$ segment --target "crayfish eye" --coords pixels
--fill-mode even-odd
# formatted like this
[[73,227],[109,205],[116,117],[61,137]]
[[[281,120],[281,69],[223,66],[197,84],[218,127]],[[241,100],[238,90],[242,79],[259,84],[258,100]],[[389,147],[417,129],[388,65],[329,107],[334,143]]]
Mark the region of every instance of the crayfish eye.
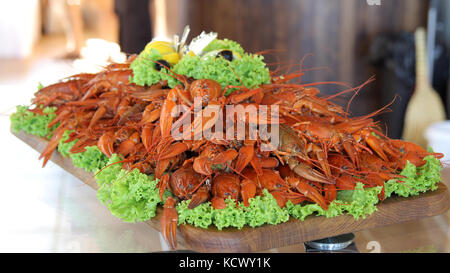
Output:
[[156,60],[155,66],[155,70],[159,71],[163,68],[169,67],[170,69],[170,65],[167,61],[163,60],[158,60],[157,62]]
[[233,54],[233,52],[229,50],[224,50],[220,51],[217,55],[217,57],[222,57],[229,61],[232,61],[234,59]]

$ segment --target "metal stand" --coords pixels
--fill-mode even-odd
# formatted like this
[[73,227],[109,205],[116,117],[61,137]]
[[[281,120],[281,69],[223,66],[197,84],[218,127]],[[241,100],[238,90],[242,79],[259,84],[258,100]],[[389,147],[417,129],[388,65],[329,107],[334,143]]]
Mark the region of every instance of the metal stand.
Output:
[[306,242],[304,243],[305,251],[309,253],[359,253],[358,249],[353,241],[355,237],[354,233],[350,233],[327,238]]

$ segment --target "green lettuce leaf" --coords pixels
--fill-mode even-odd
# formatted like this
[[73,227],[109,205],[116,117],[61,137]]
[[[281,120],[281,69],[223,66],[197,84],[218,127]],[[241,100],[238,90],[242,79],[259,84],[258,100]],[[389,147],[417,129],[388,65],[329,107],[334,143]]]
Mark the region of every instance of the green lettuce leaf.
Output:
[[97,171],[104,167],[108,161],[108,158],[101,152],[97,146],[89,146],[85,148],[86,151],[79,153],[70,153],[69,151],[78,140],[73,141],[66,143],[64,143],[68,138],[71,131],[68,130],[64,132],[63,136],[60,141],[58,146],[58,150],[62,155],[66,157],[68,156],[72,159],[74,166],[81,168],[89,172]]
[[304,220],[307,216],[315,214],[318,216],[324,216],[328,218],[335,217],[345,213],[352,215],[355,219],[364,218],[377,210],[376,205],[379,202],[378,195],[381,191],[382,187],[364,188],[364,184],[358,182],[354,190],[347,190],[339,191],[337,199],[330,203],[326,211],[317,204],[300,204],[294,205],[289,201],[286,207],[288,208],[290,215],[297,219]]
[[176,207],[179,216],[178,224],[189,224],[193,225],[197,227],[205,228],[209,227],[212,223],[213,219],[212,211],[213,209],[210,202],[203,203],[193,209],[189,209],[188,206],[191,200],[184,200],[179,203]]
[[265,189],[262,196],[258,196],[249,200],[249,207],[245,207],[241,201],[237,205],[234,199],[228,198],[226,201],[226,208],[222,209],[213,209],[210,202],[204,203],[193,209],[189,209],[188,207],[190,200],[183,201],[178,204],[177,209],[179,216],[179,224],[190,224],[197,227],[206,228],[213,224],[220,230],[226,227],[235,227],[240,229],[247,224],[253,227],[260,226],[264,224],[270,224],[275,225],[289,220],[289,213],[287,209],[279,207],[274,197]]
[[253,227],[260,226],[264,224],[270,224],[275,225],[289,220],[289,211],[285,208],[280,208],[277,203],[275,198],[265,189],[263,191],[263,196],[257,196],[249,200],[249,206],[244,208],[246,220],[247,224]]
[[[241,59],[232,60],[231,62],[223,58],[217,58],[213,56],[206,57],[192,56],[185,56],[173,67],[173,71],[178,74],[186,75],[195,79],[211,79],[219,82],[222,86],[222,88],[228,85],[238,86],[242,86],[242,82],[247,88],[258,86],[262,84],[269,83],[271,78],[270,75],[269,70],[263,61],[264,57],[260,55],[243,54]],[[173,87],[179,83],[175,78],[168,78],[169,86]],[[226,95],[228,95],[231,91],[229,90]]]
[[236,204],[235,200],[229,198],[225,200],[226,204],[226,208],[222,209],[212,209],[213,222],[216,227],[221,230],[225,227],[234,227],[240,229],[246,224],[246,218],[242,203]]
[[113,181],[115,181],[119,174],[122,169],[122,163],[114,164],[122,160],[117,154],[113,154],[109,159],[105,167],[103,167],[100,171],[95,174],[95,178],[96,182],[99,187],[97,191],[97,197],[102,204],[106,205],[109,200],[111,200],[111,194]]
[[149,49],[151,50],[141,52],[137,58],[130,64],[130,68],[133,70],[133,74],[130,78],[130,82],[140,85],[151,85],[156,83],[162,80],[166,80],[172,77],[167,75],[168,71],[164,68],[159,71],[154,69],[155,65],[155,61],[162,59],[162,55],[155,49]]
[[288,201],[286,205],[286,209],[287,208],[290,215],[295,218],[303,221],[306,217],[315,213],[318,213],[324,210],[319,205],[315,204],[299,204],[293,205],[291,201]]
[[234,51],[240,54],[244,54],[244,51],[241,45],[234,41],[224,38],[226,39],[215,39],[202,51],[207,52],[215,50],[229,50]]
[[102,201],[106,203],[111,213],[115,216],[127,222],[145,221],[155,216],[157,204],[161,202],[157,187],[157,181],[152,176],[148,176],[139,172],[139,170],[135,169],[129,172],[123,169],[118,174],[115,179],[111,181],[108,190],[108,194],[102,193],[99,194]]
[[29,134],[50,139],[54,130],[58,127],[59,123],[55,124],[52,128],[48,128],[48,124],[56,117],[55,113],[56,109],[55,107],[47,107],[39,106],[43,111],[44,115],[39,115],[28,111],[28,106],[20,105],[16,107],[16,112],[11,115],[10,118],[12,130],[17,133],[22,130]]
[[[228,85],[239,86],[243,84],[248,88],[254,87],[266,83],[270,83],[271,78],[268,67],[263,61],[264,57],[260,55],[250,54],[244,53],[242,47],[235,42],[226,39],[224,40],[217,40],[211,43],[206,49],[213,50],[217,48],[221,48],[234,50],[238,52],[242,55],[242,59],[237,59],[230,62],[222,58],[217,58],[214,56],[203,57],[187,55],[182,58],[172,69],[175,73],[198,79],[212,79],[217,81],[224,87]],[[168,70],[164,68],[159,71],[154,69],[154,62],[162,58],[159,52],[154,49],[141,52],[139,56],[131,63],[130,67],[133,71],[133,75],[130,79],[130,81],[139,85],[151,85],[163,80],[167,80],[171,88],[180,83]],[[228,94],[233,90],[229,90]]]
[[407,197],[411,196],[418,195],[429,190],[437,190],[437,185],[441,180],[441,173],[442,167],[440,161],[432,155],[428,155],[430,156],[425,157],[426,164],[420,167],[417,167],[408,161],[405,167],[400,174],[401,175],[407,178],[395,179],[390,180],[385,183],[385,193],[386,197],[390,197],[392,194],[396,194],[400,196]]
[[70,130],[66,130],[63,134],[62,138],[61,138],[57,148],[59,153],[63,156],[66,157],[70,156],[71,153],[69,152],[71,148],[75,145],[76,141],[72,141],[67,143],[64,142],[68,140],[69,136],[70,133],[74,131]]
[[[97,196],[100,201],[105,204],[113,215],[127,222],[140,222],[149,220],[156,215],[156,209],[158,204],[162,203],[159,194],[159,190],[157,186],[158,180],[152,175],[141,174],[138,169],[127,171],[122,168],[122,163],[113,164],[122,160],[117,154],[113,154],[107,163],[105,168],[96,174],[95,178],[99,188],[97,192]],[[166,190],[163,196],[164,201],[171,193]]]
[[382,187],[380,186],[369,188],[364,188],[364,184],[358,182],[354,190],[346,191],[339,191],[338,196],[336,200],[331,203],[335,203],[335,205],[340,207],[342,211],[354,216],[355,219],[364,218],[377,210],[376,204],[379,202],[378,194],[382,191]]
[[107,156],[102,153],[97,146],[87,146],[84,152],[74,154],[70,154],[71,159],[76,167],[82,168],[89,172],[94,172],[99,170],[105,166],[108,160]]

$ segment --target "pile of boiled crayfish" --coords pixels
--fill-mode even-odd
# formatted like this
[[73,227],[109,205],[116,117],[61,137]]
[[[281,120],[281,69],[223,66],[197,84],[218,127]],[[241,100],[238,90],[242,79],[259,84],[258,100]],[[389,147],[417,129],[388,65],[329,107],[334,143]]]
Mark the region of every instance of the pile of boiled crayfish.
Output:
[[[340,106],[321,96],[319,90],[311,85],[286,83],[296,75],[273,76],[271,83],[252,88],[241,86],[223,87],[213,80],[188,78],[182,75],[173,74],[181,84],[170,89],[164,80],[151,86],[139,86],[129,81],[133,72],[129,67],[132,57],[126,63],[112,64],[97,74],[77,74],[36,91],[32,104],[57,107],[57,116],[48,127],[59,124],[41,157],[46,164],[66,130],[72,131],[67,142],[78,140],[69,152],[76,153],[83,152],[87,146],[97,146],[108,157],[115,153],[122,156],[123,169],[131,170],[137,168],[144,174],[154,174],[159,181],[158,185],[161,197],[167,188],[175,195],[166,199],[161,220],[162,234],[172,247],[176,246],[177,212],[175,208],[177,200],[190,200],[189,209],[209,200],[215,209],[222,209],[226,207],[225,198],[232,198],[248,207],[249,199],[262,194],[262,189],[267,189],[283,208],[289,200],[295,204],[306,202],[318,203],[324,210],[335,199],[339,190],[352,190],[357,183],[362,183],[367,187],[384,186],[384,181],[395,178],[401,180],[399,173],[408,161],[418,166],[425,164],[424,157],[431,154],[416,144],[387,138],[373,119],[380,111],[360,117],[350,117]],[[264,140],[246,138],[242,140],[198,139],[177,140],[172,137],[171,131],[175,125],[188,116],[194,118],[183,134],[192,135],[214,125],[218,117],[193,116],[194,97],[200,98],[202,111],[213,105],[224,111],[226,105],[278,106],[279,142],[270,152],[260,148]],[[177,118],[171,114],[173,109],[182,105],[189,110]],[[258,119],[248,117],[247,124],[258,123]],[[229,88],[235,90],[229,96],[224,95]],[[38,113],[42,110],[37,107],[29,110]],[[378,197],[384,200],[384,190]],[[432,154],[439,158],[443,154]]]

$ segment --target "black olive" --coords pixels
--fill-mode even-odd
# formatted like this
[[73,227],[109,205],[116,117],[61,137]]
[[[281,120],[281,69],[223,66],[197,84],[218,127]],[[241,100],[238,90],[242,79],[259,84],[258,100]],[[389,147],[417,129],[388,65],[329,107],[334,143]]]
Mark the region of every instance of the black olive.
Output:
[[233,59],[233,55],[232,51],[228,50],[224,50],[220,52],[217,55],[217,57],[223,56],[222,57],[229,61],[232,61]]
[[167,67],[170,68],[170,64],[167,61],[163,60],[158,60],[157,62],[156,60],[155,66],[155,70],[159,71],[163,68]]

